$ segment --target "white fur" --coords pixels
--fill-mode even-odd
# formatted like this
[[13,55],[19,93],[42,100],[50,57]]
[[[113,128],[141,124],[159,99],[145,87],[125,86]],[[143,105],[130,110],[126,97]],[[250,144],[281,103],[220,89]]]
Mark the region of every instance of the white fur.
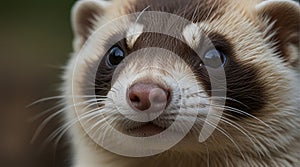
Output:
[[191,48],[196,49],[197,49],[197,46],[199,46],[201,38],[201,32],[202,32],[200,28],[195,23],[191,23],[191,24],[186,26],[183,31],[183,34],[184,38],[188,44],[189,44]]
[[144,26],[140,24],[136,23],[133,23],[131,26],[130,25],[126,35],[126,42],[129,48],[132,48],[134,45],[139,36],[142,34]]

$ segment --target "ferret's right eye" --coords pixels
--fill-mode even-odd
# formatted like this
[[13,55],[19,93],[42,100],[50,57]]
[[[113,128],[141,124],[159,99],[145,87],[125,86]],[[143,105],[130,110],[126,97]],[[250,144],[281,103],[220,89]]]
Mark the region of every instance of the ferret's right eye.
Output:
[[117,66],[125,57],[125,54],[123,50],[118,46],[113,46],[109,51],[108,53],[106,62],[108,66],[113,67]]

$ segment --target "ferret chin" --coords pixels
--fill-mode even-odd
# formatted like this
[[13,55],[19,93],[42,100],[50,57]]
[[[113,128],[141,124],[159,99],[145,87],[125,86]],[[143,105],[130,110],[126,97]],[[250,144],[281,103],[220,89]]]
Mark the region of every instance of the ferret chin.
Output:
[[[71,106],[64,112],[66,127],[70,127],[69,134],[73,149],[73,167],[153,167],[168,166],[172,167],[227,166],[245,167],[262,166],[300,166],[300,9],[299,3],[289,0],[125,0],[105,1],[101,0],[80,0],[74,6],[72,12],[72,26],[74,34],[74,52],[65,70],[62,92],[66,106]],[[207,126],[214,129],[203,142],[199,142],[200,131]],[[210,110],[217,111],[210,117],[218,119],[218,124],[209,119]],[[172,35],[150,31],[155,29],[166,32]],[[118,19],[133,14],[133,19]],[[168,18],[159,17],[164,14],[170,14]],[[220,74],[224,74],[223,81],[219,81]],[[218,96],[221,89],[224,89],[223,96]],[[169,143],[179,139],[173,146]],[[225,86],[214,86],[215,82]],[[154,136],[159,136],[154,140],[149,140]],[[125,154],[126,150],[133,154]],[[165,150],[156,152],[168,146]]]

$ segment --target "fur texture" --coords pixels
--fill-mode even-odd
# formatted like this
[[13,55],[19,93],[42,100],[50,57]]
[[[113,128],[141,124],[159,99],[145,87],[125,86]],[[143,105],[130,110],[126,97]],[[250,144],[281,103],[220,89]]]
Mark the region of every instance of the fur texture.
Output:
[[[74,153],[73,160],[73,167],[139,167],[168,166],[172,167],[227,166],[259,167],[264,166],[300,166],[300,96],[299,27],[300,9],[299,4],[289,1],[275,1],[271,0],[264,2],[257,0],[188,0],[116,0],[112,2],[97,0],[78,1],[73,10],[74,52],[67,66],[64,74],[63,95],[67,97],[76,95],[76,105],[73,98],[65,98],[66,106],[73,106],[65,114],[66,125],[72,125],[69,134],[73,144]],[[88,105],[92,103],[82,96],[88,96],[88,90],[102,89],[95,93],[100,97],[113,98],[115,91],[123,87],[113,82],[112,73],[102,62],[105,55],[105,43],[98,41],[105,41],[113,37],[116,33],[135,34],[119,44],[129,46],[128,52],[139,51],[146,47],[160,47],[173,52],[180,56],[182,61],[173,58],[172,54],[166,51],[164,56],[149,57],[142,51],[127,59],[128,63],[118,73],[117,77],[125,85],[130,86],[136,79],[150,78],[155,79],[162,84],[172,87],[172,76],[186,79],[182,81],[186,92],[184,97],[187,107],[190,103],[193,92],[204,92],[196,95],[206,97],[199,103],[207,104],[210,96],[210,82],[204,72],[193,67],[193,60],[191,48],[199,48],[202,33],[209,37],[229,55],[231,61],[227,65],[225,70],[228,83],[228,98],[226,102],[227,109],[223,115],[218,128],[208,140],[203,143],[198,143],[194,133],[189,134],[177,146],[159,155],[141,158],[132,158],[120,156],[105,150],[90,139],[79,122],[80,114],[85,114]],[[140,12],[144,9],[171,13],[184,17],[194,23],[189,25],[182,25],[182,38],[187,42],[185,44],[169,37],[157,34],[142,33],[144,27],[138,23],[128,22],[129,27],[123,26],[105,28],[100,32],[95,32],[98,28],[118,17],[135,12]],[[117,127],[124,125],[120,117],[114,114],[113,105],[120,105],[126,109],[125,101],[114,104],[104,101],[99,110],[120,120],[113,124]],[[151,66],[153,69],[165,68],[175,73],[169,74],[151,69],[143,73],[138,73],[139,68]],[[96,70],[96,82],[88,76],[89,72]],[[200,119],[192,130],[197,130],[204,123]],[[171,103],[176,109],[176,91]],[[167,125],[171,122],[157,120],[158,124]],[[88,126],[96,124],[98,120],[92,120]],[[200,111],[207,114],[207,106]],[[79,111],[79,119],[75,111]]]

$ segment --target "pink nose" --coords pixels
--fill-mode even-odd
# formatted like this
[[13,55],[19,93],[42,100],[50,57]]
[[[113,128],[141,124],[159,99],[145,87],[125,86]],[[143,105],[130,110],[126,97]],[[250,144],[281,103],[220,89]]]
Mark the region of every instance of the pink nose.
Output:
[[170,92],[167,90],[154,83],[137,83],[130,87],[128,94],[128,100],[131,107],[139,111],[143,111],[147,110],[151,108],[156,109],[164,109],[166,106],[170,96]]

